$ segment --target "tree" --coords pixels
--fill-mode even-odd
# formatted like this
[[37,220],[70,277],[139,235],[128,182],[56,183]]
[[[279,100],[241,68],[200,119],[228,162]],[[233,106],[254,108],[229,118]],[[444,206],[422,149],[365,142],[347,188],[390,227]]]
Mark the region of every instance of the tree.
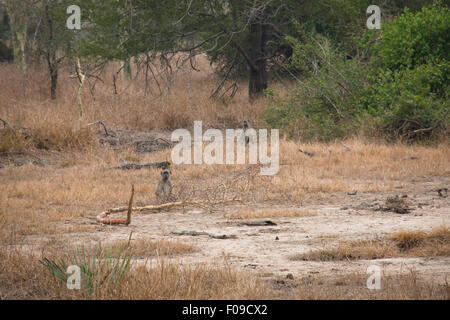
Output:
[[[277,56],[282,53],[283,37],[297,6],[298,1],[290,0],[256,0],[243,2],[235,0],[171,0],[167,1],[145,0],[128,1],[122,0],[107,0],[99,2],[88,0],[78,2],[86,13],[90,29],[89,36],[83,42],[84,52],[93,57],[100,56],[105,59],[124,60],[144,54],[148,57],[159,57],[166,65],[170,65],[170,59],[177,58],[180,65],[191,62],[192,57],[204,53],[208,54],[213,61],[218,61],[225,57],[225,79],[230,76],[239,63],[243,62],[248,73],[250,100],[259,97],[267,86],[267,73]],[[234,59],[229,60],[230,52]],[[183,59],[179,59],[180,54],[184,55]]]
[[10,0],[2,0],[2,3],[5,7],[9,18],[12,44],[13,50],[14,62],[18,69],[25,73],[26,67],[25,46],[27,39],[27,26],[28,12],[27,10],[29,7],[30,2],[27,0],[22,1]]
[[50,80],[50,93],[51,99],[56,99],[56,93],[58,78],[59,67],[62,62],[74,54],[73,48],[73,44],[76,31],[67,29],[66,22],[68,16],[66,10],[73,2],[69,0],[41,0],[32,6],[35,19],[41,21],[40,27],[37,33],[37,49],[40,56],[44,58],[49,72]]

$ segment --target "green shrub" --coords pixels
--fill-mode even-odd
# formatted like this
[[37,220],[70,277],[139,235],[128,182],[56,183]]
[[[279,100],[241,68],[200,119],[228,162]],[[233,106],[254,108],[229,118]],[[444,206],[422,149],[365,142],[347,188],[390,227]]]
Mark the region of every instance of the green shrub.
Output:
[[372,54],[367,65],[356,59],[348,60],[343,53],[334,48],[328,39],[320,35],[311,35],[299,30],[302,40],[287,38],[293,48],[292,64],[305,75],[287,99],[276,100],[267,107],[266,122],[285,131],[292,137],[309,138],[327,141],[361,132],[371,135],[382,136],[389,140],[401,140],[411,142],[421,140],[438,138],[446,135],[450,127],[449,111],[449,54],[450,14],[448,8],[441,5],[434,5],[414,14],[406,10],[404,14],[392,21],[383,23],[381,32],[367,32],[360,40],[362,52],[368,49]]
[[393,72],[389,70],[380,73],[372,79],[372,83],[367,88],[360,102],[370,114],[375,117],[378,127],[389,140],[398,138],[411,141],[427,138],[435,138],[444,133],[449,126],[449,80],[450,62],[430,62],[409,70],[400,70]]
[[296,88],[292,91],[287,99],[276,100],[267,107],[265,120],[271,126],[280,128],[292,137],[308,139],[316,139],[327,141],[347,135],[358,127],[358,119],[360,112],[357,107],[357,102],[365,83],[364,70],[359,67],[357,60],[349,60],[333,46],[328,39],[320,35],[303,34],[303,42],[293,38],[287,39],[293,47],[293,55],[291,61],[295,68],[302,71],[306,78],[302,81],[298,81]]
[[426,63],[431,60],[449,60],[450,54],[450,11],[447,6],[439,5],[436,4],[429,7],[425,7],[419,12],[414,14],[406,8],[402,15],[395,19],[382,25],[381,38],[376,42],[372,48],[373,55],[372,64],[375,67],[384,70],[388,69],[392,71],[405,68],[414,68],[418,65]]
[[124,278],[125,273],[128,272],[133,255],[129,243],[131,239],[131,232],[128,243],[116,249],[106,249],[99,247],[94,247],[90,249],[83,247],[79,248],[75,248],[64,257],[59,259],[59,263],[47,258],[38,261],[56,278],[67,283],[69,275],[66,272],[68,266],[73,265],[79,266],[82,285],[82,289],[89,294],[93,294],[102,288],[115,288]]

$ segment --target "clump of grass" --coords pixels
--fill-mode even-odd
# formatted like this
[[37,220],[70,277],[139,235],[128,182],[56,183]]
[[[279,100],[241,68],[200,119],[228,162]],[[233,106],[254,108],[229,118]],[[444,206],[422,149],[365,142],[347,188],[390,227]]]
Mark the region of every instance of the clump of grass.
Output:
[[74,249],[64,257],[57,260],[51,259],[45,257],[39,261],[54,277],[66,283],[69,277],[68,270],[69,266],[75,266],[79,268],[83,290],[90,294],[97,292],[104,285],[116,287],[123,280],[124,276],[129,269],[130,263],[133,257],[133,253],[129,245],[123,245],[115,249],[111,249],[98,247],[88,248],[82,247]]
[[376,241],[364,241],[344,242],[335,248],[310,251],[306,253],[292,256],[291,255],[290,260],[317,261],[331,261],[350,260],[373,259],[378,259],[393,255],[395,249],[392,245],[374,240]]
[[314,212],[312,212],[296,209],[286,209],[281,208],[279,209],[272,209],[250,210],[242,210],[231,214],[227,217],[234,219],[262,218],[277,217],[299,217],[314,216],[318,215]]
[[450,227],[442,226],[427,233],[420,230],[416,231],[402,230],[395,233],[389,238],[394,241],[398,249],[402,252],[407,252],[422,256],[427,254],[437,256],[450,255]]
[[306,253],[290,256],[290,260],[317,261],[365,260],[398,257],[405,257],[446,256],[450,256],[450,228],[443,226],[429,232],[425,232],[421,230],[415,231],[399,231],[387,237],[379,239],[364,241],[353,241],[340,243],[337,247],[326,249],[310,251]]

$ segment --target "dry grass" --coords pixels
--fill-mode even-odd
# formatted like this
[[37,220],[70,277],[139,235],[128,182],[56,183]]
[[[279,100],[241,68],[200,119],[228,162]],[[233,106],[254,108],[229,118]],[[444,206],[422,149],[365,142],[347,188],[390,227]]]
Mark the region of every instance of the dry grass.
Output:
[[[146,257],[169,256],[173,256],[191,253],[198,251],[199,249],[192,245],[188,244],[178,241],[172,241],[163,239],[157,240],[141,239],[137,239],[131,241],[129,246],[135,258],[136,257]],[[124,241],[116,242],[112,244],[108,244],[103,247],[114,249],[115,251],[120,247],[128,246],[128,242]]]
[[446,300],[450,299],[450,284],[438,284],[421,279],[419,274],[414,270],[409,270],[407,273],[395,275],[387,275],[383,273],[381,277],[381,290],[371,290],[367,289],[366,282],[368,278],[368,274],[353,273],[335,277],[325,277],[321,276],[311,277],[306,277],[299,280],[295,288],[291,289],[288,293],[281,291],[280,294],[285,294],[284,298],[308,300],[430,300]]
[[450,228],[448,227],[442,226],[430,232],[402,230],[395,233],[390,238],[401,252],[404,252],[411,256],[450,256]]
[[[82,96],[84,117],[80,127],[96,120],[103,120],[108,126],[138,130],[161,129],[174,129],[182,127],[192,127],[194,120],[203,120],[205,126],[209,126],[221,128],[240,126],[243,118],[256,122],[261,119],[256,116],[263,113],[265,106],[265,101],[249,104],[244,82],[233,101],[226,103],[211,100],[209,96],[215,88],[217,81],[206,58],[200,56],[198,67],[202,72],[190,72],[191,77],[189,83],[181,76],[174,82],[170,91],[159,98],[159,93],[153,90],[154,82],[150,84],[151,90],[146,91],[144,79],[140,75],[134,82],[118,82],[118,94],[113,94],[112,76],[117,65],[112,64],[107,68],[102,76],[104,82],[96,82],[94,96],[86,84]],[[50,127],[65,124],[75,128],[79,125],[78,120],[78,109],[76,99],[77,81],[69,78],[69,73],[63,68],[59,77],[57,98],[54,102],[49,99],[48,76],[46,70],[30,70],[26,78],[17,73],[12,65],[0,64],[0,72],[7,76],[0,78],[0,86],[2,90],[0,102],[0,117],[13,125],[35,128],[40,124],[45,124]]]
[[228,215],[229,218],[234,219],[244,219],[259,218],[282,217],[301,217],[316,216],[317,214],[313,212],[306,211],[297,209],[289,209],[283,208],[281,209],[271,209],[249,210],[241,210]]
[[382,239],[353,241],[349,242],[344,242],[335,247],[330,249],[316,250],[290,257],[291,260],[316,261],[364,260],[398,257],[418,257],[441,256],[450,256],[450,228],[442,226],[430,232],[418,231],[400,231]]
[[[252,104],[248,103],[244,89],[230,104],[210,100],[208,91],[213,89],[213,79],[206,62],[200,61],[201,73],[193,73],[191,79],[192,97],[186,97],[186,83],[182,78],[176,82],[170,94],[158,99],[151,95],[145,96],[142,82],[134,81],[118,95],[113,95],[110,83],[97,83],[94,97],[84,89],[84,120],[79,123],[75,96],[76,84],[62,73],[57,101],[49,101],[45,72],[30,72],[27,82],[13,70],[11,66],[0,64],[0,71],[7,76],[0,79],[0,116],[12,125],[30,127],[31,136],[27,139],[19,131],[17,137],[9,129],[0,129],[0,148],[4,151],[25,151],[44,160],[45,165],[39,167],[30,163],[17,167],[8,165],[0,151],[0,166],[5,165],[0,171],[0,206],[7,222],[18,235],[65,233],[90,230],[89,226],[75,225],[60,227],[58,222],[94,215],[107,208],[126,205],[130,184],[136,185],[135,203],[151,204],[156,202],[154,194],[156,182],[159,178],[159,170],[142,170],[130,172],[104,170],[110,165],[120,163],[120,157],[129,161],[146,162],[170,160],[170,150],[147,154],[141,154],[129,149],[114,151],[99,146],[93,139],[98,128],[86,127],[87,122],[101,119],[111,128],[126,128],[134,130],[163,130],[184,125],[190,128],[195,120],[204,120],[204,127],[237,127],[242,119],[250,119],[255,126],[261,125],[266,101],[262,99]],[[275,176],[259,176],[259,166],[237,165],[179,165],[172,168],[175,195],[181,200],[186,198],[218,200],[237,196],[250,203],[277,202],[296,204],[336,192],[374,192],[391,190],[407,181],[433,176],[444,176],[450,174],[450,149],[447,141],[435,146],[388,144],[354,138],[345,142],[352,150],[348,151],[339,143],[304,143],[280,140],[280,170]],[[299,148],[316,154],[313,159],[299,152]],[[262,212],[255,215],[281,215],[293,213]],[[415,156],[416,160],[401,160]],[[105,79],[109,79],[110,73],[105,73]]]
[[151,261],[145,266],[137,266],[127,273],[125,277],[118,286],[103,285],[91,295],[83,290],[69,290],[64,282],[53,277],[50,272],[41,265],[37,260],[50,256],[58,262],[58,254],[46,252],[39,255],[27,254],[14,250],[8,250],[0,249],[0,299],[137,299],[268,299],[268,293],[267,286],[253,276],[237,272],[228,266],[216,267],[204,265],[189,265],[181,266],[177,263],[159,259]]
[[37,260],[51,256],[55,261],[61,254],[48,249],[37,255],[3,248],[0,251],[0,299],[395,299],[450,299],[450,286],[446,284],[442,285],[424,281],[413,270],[407,274],[393,275],[381,275],[381,290],[368,290],[366,286],[367,274],[351,274],[334,277],[303,277],[297,280],[259,279],[253,275],[245,272],[239,272],[229,266],[225,260],[223,266],[213,266],[204,264],[194,265],[181,265],[175,261],[169,261],[159,258],[151,260],[144,265],[132,262],[134,267],[128,271],[118,286],[103,285],[91,295],[82,290],[68,290],[65,283],[53,277]]
[[[84,119],[79,122],[76,100],[77,81],[69,79],[67,71],[61,71],[57,101],[49,100],[47,72],[30,71],[27,79],[13,71],[13,66],[0,63],[0,117],[16,128],[14,133],[0,124],[0,282],[0,298],[22,298],[181,299],[262,299],[275,297],[274,291],[261,281],[246,273],[241,273],[228,267],[180,265],[158,257],[175,257],[196,251],[196,247],[179,242],[137,239],[131,242],[137,257],[151,257],[152,265],[136,266],[119,289],[106,288],[94,297],[67,290],[64,284],[54,279],[37,261],[44,256],[50,255],[57,258],[62,247],[30,253],[25,248],[30,236],[47,239],[49,244],[73,233],[94,233],[98,225],[85,222],[106,208],[127,205],[130,185],[135,184],[135,203],[144,205],[157,203],[154,193],[160,171],[154,169],[130,171],[108,170],[108,166],[119,163],[121,158],[135,162],[148,162],[170,160],[170,150],[142,154],[126,148],[116,151],[100,147],[96,138],[98,128],[86,126],[91,122],[102,119],[109,128],[163,132],[182,127],[191,129],[195,120],[203,120],[203,128],[234,128],[240,126],[243,119],[248,119],[254,127],[264,127],[264,111],[268,101],[264,99],[249,104],[244,83],[233,101],[214,101],[208,98],[216,82],[206,60],[199,60],[198,68],[203,71],[190,73],[189,89],[183,76],[174,83],[170,93],[158,98],[153,82],[147,94],[141,78],[129,83],[119,82],[119,94],[113,95],[111,68],[102,75],[104,83],[98,82],[93,96],[86,85],[83,92]],[[340,143],[306,143],[282,140],[280,144],[280,170],[276,176],[259,176],[259,166],[239,165],[181,165],[172,167],[175,197],[180,200],[188,198],[217,200],[238,197],[250,204],[282,204],[297,206],[300,202],[324,197],[331,193],[355,191],[372,192],[391,190],[413,180],[450,175],[450,150],[448,140],[433,146],[390,144],[358,137],[344,141],[352,150],[345,150]],[[366,257],[448,255],[448,229],[432,237],[428,234],[403,232],[386,239],[347,244],[339,250],[316,255],[318,260],[360,259]],[[232,214],[230,218],[296,217],[311,216],[315,213],[298,210],[262,209],[241,211]],[[24,161],[14,166],[4,159],[14,157],[14,152],[23,152],[42,160],[39,165]],[[402,288],[388,297],[408,297]],[[313,290],[314,285],[304,288],[314,293],[312,297],[323,297],[322,293]],[[424,285],[411,283],[412,292],[420,292]],[[343,292],[331,290],[327,298],[340,297]],[[311,158],[299,152],[299,148],[317,154]],[[422,297],[434,297],[433,292]]]

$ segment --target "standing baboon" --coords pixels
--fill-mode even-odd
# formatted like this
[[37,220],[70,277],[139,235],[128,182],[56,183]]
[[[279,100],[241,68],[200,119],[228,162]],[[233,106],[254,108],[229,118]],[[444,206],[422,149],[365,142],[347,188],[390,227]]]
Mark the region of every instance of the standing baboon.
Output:
[[163,169],[161,172],[162,179],[158,182],[157,188],[155,193],[157,197],[161,200],[167,201],[171,195],[172,189],[172,184],[169,179],[172,172],[166,169]]

